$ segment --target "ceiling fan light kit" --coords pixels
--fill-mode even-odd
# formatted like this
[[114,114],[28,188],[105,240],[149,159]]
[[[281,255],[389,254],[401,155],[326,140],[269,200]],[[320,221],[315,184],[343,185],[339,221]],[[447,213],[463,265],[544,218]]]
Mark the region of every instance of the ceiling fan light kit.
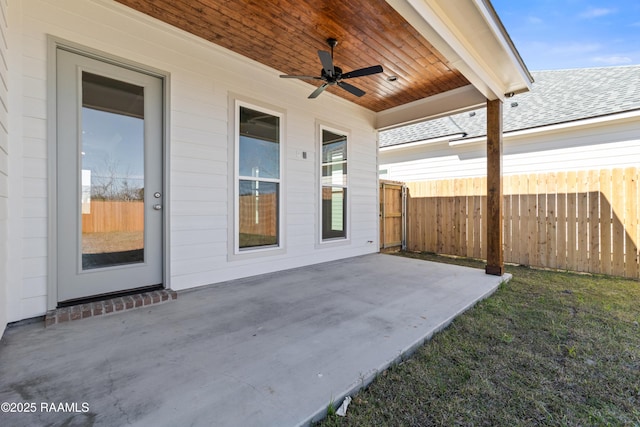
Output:
[[318,52],[318,56],[322,65],[321,76],[295,75],[280,75],[281,78],[290,78],[306,80],[321,80],[325,82],[311,93],[308,98],[313,99],[319,96],[327,87],[335,85],[358,97],[364,96],[365,92],[357,87],[343,81],[342,80],[371,75],[383,72],[382,65],[377,65],[363,68],[344,73],[341,68],[334,65],[333,58],[333,51],[338,42],[335,38],[327,38],[327,44],[331,47],[331,52],[320,50]]

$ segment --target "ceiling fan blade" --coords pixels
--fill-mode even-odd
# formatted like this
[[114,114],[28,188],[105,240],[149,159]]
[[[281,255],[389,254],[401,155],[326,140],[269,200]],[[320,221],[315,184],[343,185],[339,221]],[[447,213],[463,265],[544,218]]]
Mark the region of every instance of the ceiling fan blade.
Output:
[[323,68],[328,76],[334,76],[335,72],[333,61],[332,57],[330,53],[326,51],[319,50],[318,55],[322,64]]
[[342,79],[345,79],[370,75],[379,73],[383,72],[383,68],[379,65],[374,65],[376,66],[372,66],[355,70],[342,74]]
[[317,98],[329,85],[328,83],[324,83],[313,92],[308,98],[311,99]]
[[337,85],[354,95],[359,97],[363,96],[366,92],[354,86],[344,82],[340,81],[336,83],[338,84]]
[[280,75],[280,78],[291,78],[296,79],[315,80],[322,80],[322,78],[317,76],[296,75],[295,75]]

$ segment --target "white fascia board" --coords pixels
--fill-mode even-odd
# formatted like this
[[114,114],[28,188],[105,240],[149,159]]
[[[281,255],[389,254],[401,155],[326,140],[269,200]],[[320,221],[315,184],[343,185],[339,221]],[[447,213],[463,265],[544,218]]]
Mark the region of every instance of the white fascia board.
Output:
[[422,146],[432,144],[451,141],[452,139],[456,139],[464,137],[464,133],[459,133],[436,138],[422,140],[408,143],[404,143],[390,146],[380,147],[379,151],[384,152],[388,151],[392,151],[404,149],[408,149]]
[[[587,128],[606,124],[611,125],[640,119],[640,110],[637,110],[618,114],[603,116],[581,120],[574,121],[539,127],[526,129],[503,133],[503,139],[512,139],[520,137],[535,135],[543,135],[549,133],[571,130],[575,130],[579,128]],[[482,143],[486,142],[486,136],[482,136],[449,142],[449,146],[455,146],[478,143]]]
[[386,0],[390,5],[399,13],[448,60],[450,65],[461,72],[474,87],[488,99],[505,99],[505,93],[528,91],[531,86],[531,79],[519,56],[507,39],[501,25],[482,0]]
[[426,98],[382,111],[377,113],[375,126],[377,130],[386,130],[397,127],[433,119],[479,108],[486,105],[486,97],[482,94],[472,85],[462,87]]
[[[507,57],[512,63],[518,65],[512,70],[511,85],[505,89],[505,94],[515,94],[530,90],[534,80],[513,42],[492,5],[485,0],[474,0],[478,8],[481,12],[488,26]],[[516,82],[524,82],[526,85],[526,89],[520,84]]]

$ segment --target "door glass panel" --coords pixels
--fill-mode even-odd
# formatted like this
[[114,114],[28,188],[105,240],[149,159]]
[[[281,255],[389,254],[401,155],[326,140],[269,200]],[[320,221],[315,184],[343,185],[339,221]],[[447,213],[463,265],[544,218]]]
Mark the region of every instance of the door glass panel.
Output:
[[89,73],[82,72],[82,85],[81,194],[82,242],[82,265],[85,270],[127,264],[144,262],[144,91],[142,87]]

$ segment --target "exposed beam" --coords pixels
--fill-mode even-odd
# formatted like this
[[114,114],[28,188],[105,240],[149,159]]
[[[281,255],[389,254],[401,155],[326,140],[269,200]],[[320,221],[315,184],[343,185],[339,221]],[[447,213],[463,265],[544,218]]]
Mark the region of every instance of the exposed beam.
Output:
[[376,118],[376,128],[379,130],[384,130],[428,120],[469,110],[479,108],[485,103],[486,99],[473,85],[468,85],[445,92],[393,108],[378,112]]
[[502,100],[487,100],[487,242],[487,258],[486,273],[500,276],[504,274],[504,253],[502,244],[503,236],[503,197],[502,174],[502,162],[503,146],[502,139],[503,129]]

